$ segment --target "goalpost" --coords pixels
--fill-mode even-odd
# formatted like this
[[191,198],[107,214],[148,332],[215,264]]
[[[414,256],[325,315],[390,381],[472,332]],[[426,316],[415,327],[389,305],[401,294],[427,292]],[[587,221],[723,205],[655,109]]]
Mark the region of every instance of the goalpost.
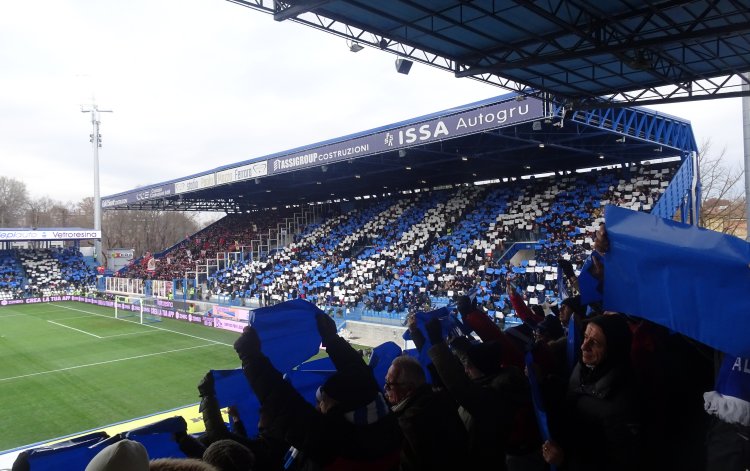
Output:
[[161,317],[151,314],[148,308],[154,306],[153,300],[149,298],[134,296],[127,296],[117,295],[115,298],[115,319],[125,319],[134,318],[134,321],[141,324],[157,322],[161,322]]

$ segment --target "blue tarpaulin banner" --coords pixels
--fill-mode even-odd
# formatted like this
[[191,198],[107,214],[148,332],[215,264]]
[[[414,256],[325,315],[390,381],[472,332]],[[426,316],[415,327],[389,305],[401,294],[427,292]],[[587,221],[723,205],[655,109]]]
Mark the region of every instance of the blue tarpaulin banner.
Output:
[[259,417],[259,412],[260,404],[243,373],[242,369],[236,369],[234,370],[211,370],[214,380],[214,388],[216,397],[221,407],[235,406],[247,430],[248,436],[254,436],[257,432],[257,424]]
[[261,342],[262,351],[270,360],[276,369],[284,374],[319,352],[319,348],[321,340],[317,330],[316,315],[326,315],[314,305],[302,299],[296,299],[268,307],[256,309],[251,317],[251,323],[257,332]]
[[[428,350],[433,347],[426,329],[426,324],[433,319],[436,318],[440,321],[443,338],[463,334],[462,325],[455,315],[451,315],[447,307],[443,307],[429,312],[417,312],[416,317],[416,323],[417,327],[422,333],[425,339],[425,343],[418,355],[418,358],[426,373],[429,381],[432,382],[431,374],[429,372],[428,367],[432,362],[428,354]],[[412,340],[410,330],[406,330],[403,335],[404,340]]]
[[681,333],[726,353],[737,356],[750,357],[750,297],[747,292],[750,285],[750,244],[738,238],[665,219],[656,216],[607,205],[605,212],[606,226],[610,241],[610,249],[605,258],[604,308],[642,317]]
[[395,358],[401,355],[402,350],[396,343],[388,341],[378,346],[373,349],[369,365],[378,384],[381,391],[384,391],[385,377],[387,372],[391,364]]

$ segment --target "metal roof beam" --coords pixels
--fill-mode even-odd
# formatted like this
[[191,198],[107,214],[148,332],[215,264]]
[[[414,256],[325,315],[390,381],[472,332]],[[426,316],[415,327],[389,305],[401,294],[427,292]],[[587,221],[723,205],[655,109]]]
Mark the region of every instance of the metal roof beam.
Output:
[[325,5],[326,4],[330,3],[331,0],[318,0],[314,1],[298,1],[293,5],[291,5],[286,2],[275,1],[275,10],[273,14],[274,20],[279,21],[283,21],[294,17]]

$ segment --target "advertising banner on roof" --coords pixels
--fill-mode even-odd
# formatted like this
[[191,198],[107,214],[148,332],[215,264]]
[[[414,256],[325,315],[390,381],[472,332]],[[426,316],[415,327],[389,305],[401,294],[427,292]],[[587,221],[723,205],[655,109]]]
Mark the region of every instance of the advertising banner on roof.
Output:
[[340,142],[309,149],[282,157],[268,159],[268,174],[275,174],[319,166],[340,161],[401,149],[522,123],[544,117],[544,105],[542,100],[529,97],[522,101],[510,100],[451,115],[435,118],[419,123],[415,123],[369,135],[354,138]]
[[153,199],[168,197],[175,194],[174,185],[168,184],[154,187],[138,189],[112,198],[106,198],[102,200],[101,206],[106,209],[115,206],[137,203],[138,202]]
[[0,230],[0,241],[18,241],[41,240],[59,241],[60,240],[78,240],[101,239],[101,231],[81,229],[50,229],[48,230]]
[[267,161],[262,161],[218,172],[216,172],[216,184],[220,185],[255,178],[265,176],[268,174],[267,167]]
[[195,191],[215,186],[216,182],[215,173],[210,173],[212,174],[204,175],[186,180],[183,180],[175,183],[175,188],[174,193],[179,194],[191,191]]

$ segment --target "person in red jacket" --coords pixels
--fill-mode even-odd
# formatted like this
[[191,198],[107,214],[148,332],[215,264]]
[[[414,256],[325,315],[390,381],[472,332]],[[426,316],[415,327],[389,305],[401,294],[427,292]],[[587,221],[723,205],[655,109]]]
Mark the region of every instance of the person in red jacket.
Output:
[[504,357],[504,366],[514,366],[523,370],[524,366],[524,360],[523,353],[500,329],[489,317],[487,314],[478,308],[475,301],[472,301],[470,297],[465,295],[459,297],[457,301],[457,309],[461,317],[462,322],[477,334],[482,341],[486,343],[494,341],[498,342],[502,347],[505,352]]

